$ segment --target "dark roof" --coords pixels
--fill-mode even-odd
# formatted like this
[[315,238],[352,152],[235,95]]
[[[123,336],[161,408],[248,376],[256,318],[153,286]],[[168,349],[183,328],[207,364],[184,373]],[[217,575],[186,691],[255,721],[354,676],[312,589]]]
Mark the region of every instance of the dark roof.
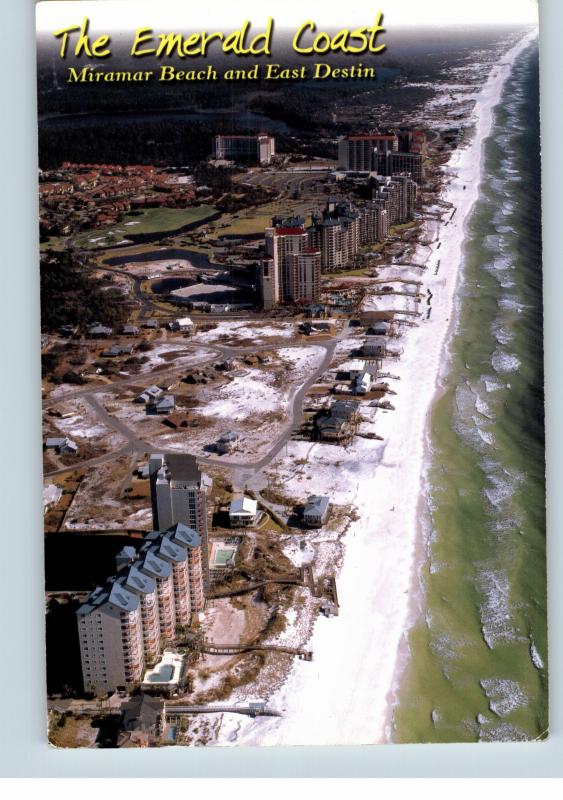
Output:
[[393,140],[398,139],[397,134],[385,134],[372,133],[368,134],[351,135],[346,137],[346,141],[372,140]]
[[200,534],[183,523],[179,522],[170,528],[167,533],[171,534],[174,541],[186,547],[198,547],[201,543],[201,538]]
[[157,554],[168,561],[176,563],[181,563],[186,560],[186,552],[185,548],[175,543],[172,537],[172,533],[167,533],[160,538]]
[[348,400],[337,400],[330,406],[330,415],[332,418],[345,419],[349,419],[354,413],[358,411],[358,404],[356,401]]
[[122,718],[122,727],[126,730],[147,730],[156,726],[162,713],[163,707],[163,701],[144,694],[132,698],[127,703],[123,705]]
[[171,480],[186,481],[199,481],[201,477],[201,473],[198,467],[196,457],[190,454],[168,454],[164,456],[164,465],[170,474]]
[[330,501],[328,496],[319,496],[313,495],[308,498],[307,504],[304,510],[304,516],[310,515],[323,517],[328,509]]
[[169,562],[158,556],[157,548],[151,547],[146,549],[142,548],[141,555],[144,559],[141,568],[142,571],[152,577],[159,578],[168,578],[171,573],[171,567]]

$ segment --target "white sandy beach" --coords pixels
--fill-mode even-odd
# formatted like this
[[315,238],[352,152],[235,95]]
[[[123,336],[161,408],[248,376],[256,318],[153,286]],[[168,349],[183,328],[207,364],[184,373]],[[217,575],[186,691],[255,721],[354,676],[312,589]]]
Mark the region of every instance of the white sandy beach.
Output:
[[[514,59],[537,34],[533,31],[512,48],[493,69],[477,100],[474,112],[475,133],[469,146],[455,151],[446,171],[452,176],[442,196],[456,208],[454,216],[438,225],[438,236],[427,259],[422,292],[432,292],[431,319],[420,318],[418,326],[403,334],[399,344],[405,351],[399,360],[386,363],[384,369],[401,378],[389,382],[397,393],[392,399],[395,411],[377,413],[374,428],[385,442],[361,440],[361,460],[354,456],[354,444],[334,474],[345,484],[352,482],[358,491],[352,501],[360,515],[347,531],[344,562],[337,580],[341,614],[335,618],[319,618],[308,646],[315,652],[312,664],[296,660],[286,684],[269,699],[268,705],[284,714],[279,718],[244,719],[224,714],[218,744],[279,745],[361,744],[389,741],[390,708],[400,673],[399,651],[412,617],[412,588],[421,534],[419,511],[426,457],[429,450],[428,432],[431,409],[447,365],[447,347],[454,328],[456,288],[460,279],[465,223],[479,192],[483,141],[490,132],[494,112]],[[308,482],[301,493],[322,488]],[[376,298],[369,307],[383,307]],[[424,300],[420,311],[427,311]]]

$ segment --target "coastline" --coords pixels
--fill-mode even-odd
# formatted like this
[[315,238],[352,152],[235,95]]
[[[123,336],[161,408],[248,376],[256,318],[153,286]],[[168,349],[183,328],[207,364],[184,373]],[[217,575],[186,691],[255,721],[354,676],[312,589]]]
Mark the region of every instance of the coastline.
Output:
[[[457,290],[463,280],[464,253],[467,223],[478,198],[483,174],[484,144],[491,132],[495,109],[500,101],[505,84],[511,73],[516,59],[537,36],[537,30],[527,34],[504,55],[501,66],[495,64],[486,83],[478,94],[475,113],[476,117],[474,134],[468,146],[462,150],[456,150],[445,168],[449,170],[456,169],[456,174],[443,191],[443,199],[452,203],[457,209],[457,222],[461,237],[459,243],[459,257],[455,271],[453,286],[449,308],[450,319],[442,341],[443,358],[436,377],[435,391],[427,412],[424,434],[425,457],[420,477],[419,521],[415,546],[415,556],[412,569],[408,620],[398,647],[393,682],[389,689],[384,741],[391,744],[394,709],[399,703],[402,678],[409,659],[408,636],[410,629],[425,608],[424,591],[421,581],[421,570],[426,560],[427,539],[423,527],[424,494],[428,486],[428,472],[431,462],[431,419],[436,404],[444,392],[444,379],[449,371],[451,359],[450,347],[458,329],[459,311],[456,307]],[[464,207],[460,206],[459,191],[464,179],[468,188],[471,178],[463,174],[466,169],[469,173],[474,152],[478,150],[478,164],[476,180],[472,185],[473,190]]]
[[[330,620],[318,618],[309,645],[316,655],[313,664],[296,663],[286,683],[269,700],[284,716],[279,719],[243,722],[225,714],[219,737],[220,744],[364,744],[390,741],[392,713],[407,657],[407,633],[420,609],[418,577],[424,546],[420,512],[430,445],[430,420],[449,362],[448,345],[455,333],[456,291],[460,281],[466,221],[479,194],[482,169],[483,144],[491,130],[493,114],[516,57],[537,34],[533,30],[512,47],[493,68],[476,101],[473,137],[466,147],[456,150],[445,168],[450,177],[440,197],[455,207],[455,216],[439,223],[427,258],[424,286],[432,292],[432,319],[424,319],[408,333],[404,354],[392,369],[400,377],[394,411],[377,413],[376,427],[386,446],[363,445],[342,469],[355,476],[358,491],[353,501],[360,518],[351,525],[346,538],[346,552],[338,583],[341,606],[340,616]],[[439,262],[449,267],[438,271]],[[372,518],[378,526],[374,532]]]

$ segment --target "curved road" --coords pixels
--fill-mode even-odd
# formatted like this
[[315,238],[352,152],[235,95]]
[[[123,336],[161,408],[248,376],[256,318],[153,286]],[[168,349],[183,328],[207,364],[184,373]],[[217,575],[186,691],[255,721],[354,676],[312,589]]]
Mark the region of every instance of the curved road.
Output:
[[[345,336],[348,330],[347,322],[338,336],[327,341],[311,343],[306,342],[277,345],[278,348],[290,346],[296,347],[318,346],[325,349],[324,357],[317,368],[301,386],[297,388],[290,400],[291,409],[290,420],[279,437],[274,442],[265,454],[255,461],[228,461],[217,458],[197,457],[199,463],[211,466],[221,466],[235,471],[248,470],[251,474],[261,470],[271,462],[291,438],[294,429],[303,420],[303,401],[306,394],[328,368],[333,358],[337,343]],[[105,425],[113,428],[126,438],[127,444],[115,451],[60,469],[45,473],[45,478],[108,462],[126,453],[147,452],[155,449],[154,445],[143,440],[123,422],[109,413],[94,395],[101,392],[111,392],[114,388],[138,383],[143,376],[134,376],[99,387],[87,388],[69,393],[59,398],[44,400],[44,409],[68,399],[83,398],[93,409]],[[215,354],[233,357],[255,352],[256,348],[236,348],[201,344],[201,347],[213,350]],[[172,369],[158,372],[158,378],[175,374],[196,363],[205,363],[212,358],[207,357]],[[146,376],[150,382],[150,372]]]

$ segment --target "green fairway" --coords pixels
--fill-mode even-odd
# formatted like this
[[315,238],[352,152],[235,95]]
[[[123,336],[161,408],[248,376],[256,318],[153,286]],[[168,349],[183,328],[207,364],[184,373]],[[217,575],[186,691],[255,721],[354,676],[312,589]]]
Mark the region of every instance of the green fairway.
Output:
[[[185,209],[165,208],[153,208],[144,210],[138,215],[127,215],[116,228],[126,229],[127,233],[153,233],[163,231],[173,231],[186,225],[205,220],[218,211],[213,205],[202,205]],[[132,222],[140,224],[126,224]]]
[[76,240],[80,247],[96,249],[115,245],[120,243],[131,235],[173,232],[187,225],[204,221],[217,213],[217,209],[212,205],[205,204],[184,209],[168,208],[154,208],[146,209],[137,214],[128,214],[119,222],[108,228],[87,231],[80,235]]

